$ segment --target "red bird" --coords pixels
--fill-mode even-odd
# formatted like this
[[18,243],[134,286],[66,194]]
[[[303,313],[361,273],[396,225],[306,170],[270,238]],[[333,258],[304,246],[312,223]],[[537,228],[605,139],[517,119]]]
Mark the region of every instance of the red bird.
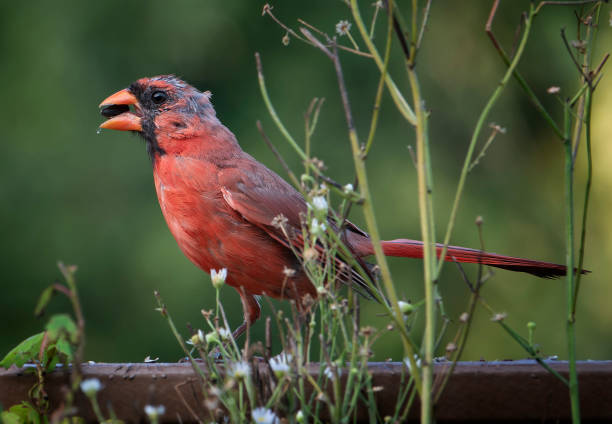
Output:
[[[299,254],[303,249],[301,217],[306,214],[308,206],[303,196],[279,176],[241,149],[233,133],[218,120],[210,100],[210,92],[201,92],[174,76],[168,75],[140,79],[101,102],[101,114],[109,119],[99,126],[108,129],[135,131],[144,138],[152,162],[155,185],[160,206],[169,228],[184,254],[198,267],[208,273],[213,269],[228,268],[227,283],[239,291],[244,311],[244,323],[234,332],[237,337],[260,316],[260,309],[256,295],[295,299],[297,305],[304,294],[316,295],[316,290],[302,269],[301,260],[293,253],[291,246]],[[566,266],[499,255],[461,247],[450,246],[444,260],[488,265],[547,278],[565,275]],[[341,235],[352,255],[363,268],[362,273],[345,266],[340,278],[370,292],[361,274],[371,275],[369,268],[362,258],[373,254],[373,248],[367,233],[347,221]],[[386,256],[423,258],[422,242],[404,239],[381,242]],[[285,217],[288,237],[272,220],[281,214]],[[288,278],[285,269],[295,269],[295,274]],[[337,226],[329,219],[328,225],[337,230]],[[443,246],[438,245],[438,255]]]

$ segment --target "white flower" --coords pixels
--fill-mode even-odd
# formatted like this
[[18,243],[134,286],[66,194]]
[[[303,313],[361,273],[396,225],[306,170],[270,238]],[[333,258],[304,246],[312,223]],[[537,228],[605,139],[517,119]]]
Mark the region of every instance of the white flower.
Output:
[[284,265],[283,274],[288,278],[293,277],[296,273],[297,272],[293,269],[289,268],[285,266]]
[[[416,353],[415,355],[414,353],[414,357],[417,368],[420,368],[421,366],[421,360]],[[405,359],[404,357],[404,362],[406,365],[409,371],[412,372],[410,360],[407,356]]]
[[212,283],[215,288],[218,289],[222,287],[227,277],[227,268],[223,268],[218,271],[214,269],[211,269],[210,272]]
[[344,193],[347,194],[348,194],[354,191],[354,187],[353,184],[347,183],[343,188]]
[[165,413],[165,407],[162,405],[145,405],[144,410],[146,414],[149,418],[151,420],[157,420],[157,418]]
[[251,371],[249,364],[245,361],[236,362],[231,364],[228,371],[229,375],[237,379],[241,379],[245,378],[249,376]]
[[205,337],[202,331],[203,330],[198,329],[197,333],[192,336],[190,340],[187,341],[187,343],[195,346],[199,345],[203,343],[205,339]]
[[324,234],[326,230],[326,225],[323,223],[319,223],[317,219],[313,218],[311,222],[311,224],[310,231],[312,235],[317,236]]
[[314,196],[312,200],[312,204],[315,210],[319,212],[323,212],[325,215],[328,209],[328,204],[324,196]]
[[284,353],[282,353],[270,359],[270,366],[272,370],[279,379],[290,372],[290,363],[292,359],[292,355]]
[[336,372],[338,377],[341,377],[342,373],[342,369],[338,368],[335,369],[335,373],[328,365],[323,372],[326,377],[331,380],[335,379],[336,377]]
[[93,379],[88,379],[84,380],[80,383],[80,387],[83,392],[88,396],[92,396],[96,394],[97,392],[101,390],[102,386],[100,380],[99,380],[95,378],[91,378]]
[[273,411],[267,408],[263,407],[259,407],[252,410],[251,413],[254,422],[260,424],[270,424],[277,423],[278,420],[277,417]]
[[401,313],[406,315],[410,314],[413,310],[414,308],[412,304],[408,302],[400,301],[398,301],[398,305],[401,312]]
[[350,31],[351,25],[347,20],[342,20],[337,23],[335,28],[337,33],[341,36],[346,34]]
[[300,423],[300,424],[305,422],[305,419],[304,414],[301,409],[299,410],[298,410],[295,417],[297,422]]
[[218,329],[218,333],[222,341],[223,340],[227,340],[230,338],[231,334],[230,330],[227,330],[229,329],[223,327]]

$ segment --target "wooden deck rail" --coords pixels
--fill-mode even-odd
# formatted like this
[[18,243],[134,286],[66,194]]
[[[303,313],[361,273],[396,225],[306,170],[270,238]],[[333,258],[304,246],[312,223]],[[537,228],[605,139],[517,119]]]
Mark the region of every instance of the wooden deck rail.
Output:
[[[499,422],[559,422],[568,421],[570,416],[568,389],[533,360],[494,362],[460,362],[434,411],[438,422],[470,422],[474,421]],[[184,402],[202,418],[207,416],[195,375],[190,365],[185,363],[142,363],[120,364],[98,363],[83,365],[84,378],[99,378],[104,388],[97,394],[103,411],[108,418],[110,404],[117,417],[127,422],[145,422],[144,405],[165,405],[166,412],[162,418],[166,422],[195,422]],[[603,422],[612,420],[612,361],[580,361],[578,367],[583,421]],[[370,363],[374,384],[383,388],[374,394],[382,417],[393,413],[403,365],[399,363]],[[0,370],[0,403],[4,409],[27,399],[29,389],[36,379],[31,373],[24,373],[22,369]],[[52,405],[58,405],[63,395],[62,387],[69,380],[65,371],[54,371],[47,376],[47,389]],[[88,400],[79,392],[76,404],[80,415],[90,421],[96,420]],[[551,367],[563,375],[567,375],[567,363],[563,361],[547,361]],[[363,406],[357,415],[360,422],[367,420],[367,411]],[[418,405],[414,404],[411,419],[418,419]],[[444,363],[435,365],[435,373],[443,372]],[[315,375],[318,370],[315,364],[311,370]],[[261,372],[266,368],[262,363]]]

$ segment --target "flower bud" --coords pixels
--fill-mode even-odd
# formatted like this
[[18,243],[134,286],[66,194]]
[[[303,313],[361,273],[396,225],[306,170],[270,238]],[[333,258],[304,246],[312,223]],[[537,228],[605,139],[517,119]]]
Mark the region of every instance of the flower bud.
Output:
[[227,268],[223,268],[218,271],[214,269],[210,269],[211,280],[213,285],[216,289],[220,289],[224,284],[227,277]]

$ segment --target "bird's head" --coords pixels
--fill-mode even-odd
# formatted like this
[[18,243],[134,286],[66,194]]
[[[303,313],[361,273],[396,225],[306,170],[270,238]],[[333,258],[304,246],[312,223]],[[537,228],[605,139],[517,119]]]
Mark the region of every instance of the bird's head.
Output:
[[100,105],[102,115],[108,119],[99,126],[101,128],[136,132],[146,140],[149,153],[153,159],[158,154],[164,154],[169,150],[175,151],[187,148],[190,143],[185,140],[194,139],[207,127],[215,127],[220,125],[216,117],[210,99],[210,92],[201,92],[173,75],[164,75],[150,78],[142,78],[134,82],[128,87],[106,98]]

